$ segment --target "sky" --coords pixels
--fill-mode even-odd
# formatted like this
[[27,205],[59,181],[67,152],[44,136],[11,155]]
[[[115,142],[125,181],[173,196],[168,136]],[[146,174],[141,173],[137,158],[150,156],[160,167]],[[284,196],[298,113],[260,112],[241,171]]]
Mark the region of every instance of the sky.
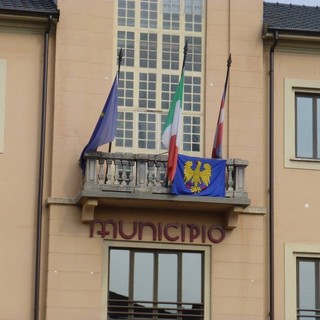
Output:
[[268,2],[277,3],[275,2],[290,4],[290,3],[293,4],[303,5],[310,6],[319,6],[320,8],[320,0],[265,0],[263,1]]

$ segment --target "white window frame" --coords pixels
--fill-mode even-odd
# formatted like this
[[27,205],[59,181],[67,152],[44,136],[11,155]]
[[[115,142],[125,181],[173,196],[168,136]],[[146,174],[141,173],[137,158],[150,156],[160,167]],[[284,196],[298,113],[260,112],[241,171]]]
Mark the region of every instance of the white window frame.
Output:
[[4,132],[5,122],[5,109],[6,83],[6,79],[7,61],[4,59],[0,59],[0,153],[4,153],[4,136],[5,130]]
[[289,243],[285,244],[285,320],[291,320],[297,318],[297,258],[313,258],[320,259],[320,244]]
[[150,250],[155,249],[160,249],[180,251],[198,251],[204,253],[204,264],[203,268],[204,272],[204,279],[203,283],[204,287],[204,320],[211,320],[211,310],[210,306],[211,300],[211,246],[207,245],[174,244],[168,243],[141,242],[131,241],[104,240],[102,247],[103,249],[102,276],[102,283],[101,320],[105,320],[107,313],[108,287],[109,287],[108,280],[109,269],[108,265],[109,259],[109,248],[129,248],[148,249]]
[[[206,0],[204,2],[203,8],[204,12],[201,32],[191,31],[187,31],[182,35],[180,29],[183,29],[185,24],[184,14],[181,15],[180,28],[179,30],[171,30],[163,29],[163,21],[162,10],[163,0],[158,2],[158,23],[157,28],[142,28],[139,26],[130,27],[126,26],[119,26],[117,20],[115,27],[115,38],[117,44],[117,35],[119,31],[134,32],[135,43],[140,43],[138,36],[142,33],[154,33],[158,34],[158,44],[157,51],[161,53],[163,44],[162,39],[163,34],[174,35],[178,35],[180,48],[179,57],[179,70],[173,70],[167,69],[166,75],[176,75],[180,79],[181,68],[183,59],[183,50],[185,37],[198,37],[202,38],[202,55],[201,60],[202,68],[201,72],[196,72],[197,75],[201,76],[201,100],[202,106],[201,111],[187,111],[183,110],[182,116],[200,117],[200,130],[199,134],[200,138],[199,147],[199,151],[189,151],[183,150],[183,127],[182,123],[180,133],[181,137],[180,144],[180,149],[184,154],[196,156],[203,156],[205,148],[204,123],[205,113],[205,72],[204,67],[205,63],[205,36],[206,32],[205,28],[207,15]],[[119,146],[114,143],[115,150],[119,152],[146,153],[162,153],[167,151],[161,148],[161,115],[166,115],[170,111],[158,108],[154,109],[147,109],[139,108],[139,99],[138,95],[134,94],[133,103],[133,107],[127,107],[119,106],[119,112],[132,112],[134,117],[133,126],[133,147]],[[138,123],[137,119],[139,112],[155,113],[158,123],[156,124],[157,128],[156,145],[155,149],[139,148],[138,143]],[[164,73],[162,67],[162,55],[158,56],[157,68],[140,68],[139,63],[139,47],[137,47],[134,59],[134,67],[121,66],[121,71],[130,72],[134,72],[134,82],[136,85],[135,91],[138,90],[139,78],[139,73],[155,73],[159,75],[156,82],[156,94],[157,100],[160,100],[161,94],[161,88],[162,82],[161,75]],[[136,1],[135,20],[140,22],[140,1]],[[185,12],[185,4],[182,0],[180,12]],[[186,70],[185,76],[191,76],[194,72]],[[115,5],[115,16],[118,17],[118,5]]]
[[290,79],[285,79],[284,82],[285,93],[284,96],[284,142],[285,148],[284,161],[284,165],[286,168],[307,169],[316,170],[320,170],[320,160],[316,159],[296,158],[295,153],[295,135],[296,131],[295,122],[295,96],[297,92],[302,93],[313,93],[320,94],[320,81],[316,80]]

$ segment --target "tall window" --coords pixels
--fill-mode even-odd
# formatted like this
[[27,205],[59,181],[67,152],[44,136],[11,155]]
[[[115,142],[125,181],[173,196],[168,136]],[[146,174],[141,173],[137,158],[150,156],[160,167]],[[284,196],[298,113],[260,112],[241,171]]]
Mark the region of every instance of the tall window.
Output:
[[119,107],[116,140],[115,145],[119,151],[123,151],[147,153],[159,153],[164,151],[161,144],[161,132],[175,90],[178,84],[183,60],[183,47],[187,40],[189,48],[186,61],[185,72],[185,87],[181,135],[181,150],[186,154],[202,155],[203,149],[202,132],[203,114],[204,50],[205,0],[190,0],[186,1],[174,0],[118,0],[117,39],[117,49],[123,48],[124,57],[121,69],[119,87]]
[[296,157],[301,158],[320,159],[320,96],[315,94],[307,94],[297,93],[296,96]]
[[108,314],[108,319],[189,319],[193,320],[198,319],[204,319],[204,261],[205,255],[203,251],[188,251],[157,249],[127,248],[123,248],[109,247],[109,263]]
[[320,278],[319,269],[320,261],[319,259],[303,258],[298,258],[297,261],[297,320],[315,320],[320,318]]

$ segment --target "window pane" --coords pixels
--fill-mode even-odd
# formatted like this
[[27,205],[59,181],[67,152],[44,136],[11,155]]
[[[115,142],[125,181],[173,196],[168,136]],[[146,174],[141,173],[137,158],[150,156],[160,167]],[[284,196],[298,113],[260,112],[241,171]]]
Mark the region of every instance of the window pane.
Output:
[[[153,257],[153,253],[136,252],[134,258],[134,293],[133,298],[134,300],[151,301],[153,300],[153,268],[154,270],[153,262],[154,264]],[[139,304],[150,307],[152,306],[152,304],[144,303],[139,303]]]
[[116,295],[118,300],[119,298],[117,295],[121,295],[124,298],[128,299],[129,289],[129,250],[122,250],[110,249],[110,264],[109,269],[110,267],[109,292],[109,299],[114,299]]
[[297,136],[296,141],[297,145],[296,156],[301,157],[313,158],[313,127],[312,98],[306,97],[297,97],[296,118],[296,122],[297,130],[296,134]]
[[158,300],[160,301],[177,302],[178,284],[178,263],[177,254],[159,254],[159,267]]
[[[315,266],[315,261],[305,261],[301,260],[299,263],[298,286],[299,290],[298,295],[298,309],[316,309],[316,289]],[[308,315],[315,315],[315,312],[309,311],[301,311],[300,314],[305,316]],[[308,318],[300,317],[300,319],[314,319],[312,318]]]
[[[201,303],[202,299],[202,284],[201,286],[202,278],[202,255],[199,253],[183,253],[182,268],[182,301],[186,303],[186,302],[193,303]],[[191,308],[193,305],[186,305],[185,308]]]

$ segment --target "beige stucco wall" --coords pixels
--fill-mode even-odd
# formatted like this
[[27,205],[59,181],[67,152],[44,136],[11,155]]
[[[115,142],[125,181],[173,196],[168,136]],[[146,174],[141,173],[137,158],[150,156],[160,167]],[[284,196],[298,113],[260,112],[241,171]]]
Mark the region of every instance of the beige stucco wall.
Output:
[[[262,1],[250,0],[241,1],[209,0],[207,4],[206,57],[206,126],[205,130],[206,155],[210,154],[226,71],[226,61],[231,51],[233,61],[230,77],[230,88],[226,109],[224,156],[246,159],[250,162],[247,172],[247,190],[254,205],[262,207],[266,206],[265,168],[265,126],[262,83],[263,78],[261,29]],[[114,1],[68,1],[60,1],[61,16],[57,31],[56,77],[52,179],[52,197],[75,197],[81,186],[81,176],[77,161],[83,147],[87,143],[113,79],[116,66],[114,28]],[[103,274],[102,264],[103,250],[103,240],[98,236],[89,238],[89,225],[81,223],[81,208],[70,205],[50,205],[50,214],[47,319],[100,319],[103,306],[101,302]],[[213,319],[261,320],[266,318],[266,275],[265,270],[266,252],[265,215],[240,214],[239,225],[234,231],[227,231],[226,239],[222,243],[212,246],[212,274],[211,307]],[[219,214],[212,215],[205,213],[165,212],[154,210],[131,210],[97,207],[95,218],[124,220],[130,223],[135,219],[154,222],[181,222],[187,219],[194,223],[210,225],[223,222],[224,217]],[[147,236],[142,240],[150,242],[152,238]],[[249,14],[253,19],[244,19]]]
[[[6,60],[5,98],[4,149],[0,156],[0,250],[1,254],[0,271],[0,281],[1,285],[0,296],[0,319],[10,319],[14,320],[31,319],[33,312],[36,222],[37,208],[38,178],[40,122],[42,91],[43,51],[43,36],[40,32],[32,33],[27,30],[0,28],[0,59]],[[50,128],[52,104],[52,95],[49,95],[48,104],[48,125]],[[48,194],[48,175],[46,175],[44,189],[45,198]],[[50,132],[47,134],[47,145],[50,150]],[[49,92],[52,92],[52,82],[49,77]],[[46,239],[43,243],[43,253],[46,252]],[[42,261],[45,267],[46,254],[44,254]],[[52,51],[50,52],[51,67],[53,58]],[[49,161],[44,169],[48,172]],[[44,225],[45,223],[45,211],[44,209]],[[44,297],[45,291],[40,294]]]
[[[50,234],[48,284],[47,319],[73,319],[82,320],[89,319],[103,319],[101,312],[105,307],[105,303],[100,298],[106,295],[102,291],[106,277],[106,271],[103,267],[103,241],[113,240],[112,233],[103,240],[97,233],[99,226],[95,228],[94,237],[90,238],[90,225],[79,222],[80,210],[73,206],[51,206],[50,215]],[[211,247],[211,311],[212,319],[265,319],[264,303],[265,299],[264,250],[265,243],[264,224],[264,216],[258,215],[241,215],[239,225],[235,230],[226,232],[226,237],[220,244],[213,244],[207,241],[206,245]],[[129,235],[132,231],[132,221],[147,221],[156,224],[160,222],[164,225],[168,223],[192,223],[209,226],[216,225],[224,225],[224,215],[198,212],[168,211],[141,209],[101,208],[96,211],[95,218],[105,220],[124,221]],[[142,242],[148,242],[152,244],[152,236],[148,228],[144,230]],[[199,237],[192,244],[204,245]],[[130,241],[139,241],[136,237]],[[118,235],[118,241],[123,241]]]
[[[297,49],[297,43],[293,42],[289,43],[281,38],[279,44],[275,50],[275,66],[274,70],[275,80],[275,117],[274,121],[275,131],[275,174],[274,178],[275,206],[274,210],[275,230],[275,319],[285,319],[286,306],[285,299],[285,279],[288,272],[285,268],[285,245],[294,243],[307,244],[319,243],[320,239],[318,229],[319,221],[319,199],[317,187],[320,176],[319,163],[298,163],[306,168],[304,169],[285,168],[285,158],[295,157],[285,154],[285,136],[285,131],[287,119],[285,111],[286,98],[285,79],[295,79],[306,83],[319,80],[320,71],[320,58],[316,43],[311,44],[299,42],[299,46],[305,46],[305,50]],[[268,60],[269,52],[266,46],[265,56],[266,66],[265,64],[266,93],[268,86]],[[291,135],[294,144],[294,131]],[[311,165],[315,169],[306,169]],[[291,165],[295,165],[295,161],[291,161]],[[294,104],[288,106],[294,109]]]
[[79,1],[75,0],[59,1],[60,19],[57,29],[57,37],[55,91],[55,109],[54,118],[53,165],[52,196],[73,197],[78,194],[82,179],[78,164],[80,153],[88,141],[95,125],[99,114],[112,84],[116,70],[116,58],[114,54],[114,46],[115,46],[113,29],[114,25],[114,0]]
[[[5,134],[4,154],[0,154],[0,192],[1,196],[0,209],[1,286],[9,290],[0,290],[0,320],[12,320],[31,319],[33,311],[33,284],[38,163],[43,52],[43,36],[16,32],[0,32],[0,59],[7,59],[7,76]],[[50,47],[50,76],[49,97],[45,198],[52,197],[72,198],[77,195],[82,185],[82,176],[77,162],[81,151],[88,140],[112,82],[116,69],[114,26],[115,0],[60,0],[59,5],[61,16],[57,27],[56,48]],[[266,207],[266,138],[265,107],[263,100],[262,40],[260,36],[262,12],[262,0],[207,0],[206,58],[205,123],[205,154],[210,154],[226,71],[226,61],[230,51],[233,59],[225,118],[224,157],[233,157],[249,160],[249,166],[246,172],[246,189],[254,206]],[[101,308],[103,240],[97,236],[89,238],[89,225],[81,223],[81,207],[74,205],[51,205],[48,209],[44,207],[43,264],[41,319],[56,319],[101,319]],[[227,232],[225,240],[218,245],[210,245],[212,254],[211,307],[213,319],[226,320],[261,320],[267,318],[266,243],[266,219],[265,215],[240,214],[238,228]],[[194,223],[209,225],[223,223],[224,217],[220,214],[179,212],[175,215],[156,209],[152,216],[148,210],[134,211],[109,209],[98,207],[96,217],[107,219],[112,211],[113,217],[129,222],[135,219],[157,222],[181,222],[187,219]],[[47,240],[49,245],[48,265],[46,259]],[[49,238],[47,234],[47,219],[49,219]],[[142,240],[150,242],[151,238],[147,236]]]
[[263,44],[261,40],[262,16],[262,1],[251,0],[241,1],[232,0],[228,1],[207,1],[208,16],[207,37],[206,42],[207,46],[206,75],[206,130],[205,134],[206,142],[206,155],[211,156],[212,144],[226,74],[228,53],[232,53],[232,64],[230,70],[229,90],[225,108],[225,115],[223,149],[223,157],[245,159],[249,161],[249,166],[246,173],[246,186],[249,191],[252,204],[266,206],[266,137],[267,132],[266,113],[263,101]]

